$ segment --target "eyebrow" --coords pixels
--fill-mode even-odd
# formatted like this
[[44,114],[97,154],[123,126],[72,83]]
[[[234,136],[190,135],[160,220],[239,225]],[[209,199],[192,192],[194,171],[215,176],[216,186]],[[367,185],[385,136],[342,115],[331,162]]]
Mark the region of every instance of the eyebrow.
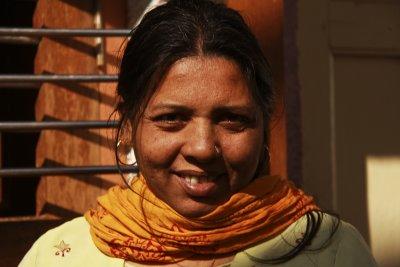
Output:
[[166,109],[173,110],[183,111],[188,112],[193,110],[188,107],[187,106],[174,103],[161,103],[156,105],[150,110],[154,111],[162,109]]
[[[253,113],[257,111],[253,109],[255,108],[251,108],[247,105],[234,105],[236,104],[230,105],[228,104],[217,108],[213,110],[213,113],[229,112],[248,113]],[[173,110],[185,112],[191,112],[194,110],[189,107],[188,106],[175,103],[162,103],[155,105],[152,109],[152,111],[163,110],[167,109],[169,110]]]
[[253,113],[257,111],[253,109],[246,105],[227,105],[225,106],[219,107],[215,109],[215,112],[231,112],[248,113]]

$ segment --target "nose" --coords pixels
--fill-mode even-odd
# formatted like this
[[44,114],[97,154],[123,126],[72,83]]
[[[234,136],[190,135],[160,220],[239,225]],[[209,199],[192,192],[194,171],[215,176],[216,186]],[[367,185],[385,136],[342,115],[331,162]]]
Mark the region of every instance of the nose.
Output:
[[208,162],[214,160],[218,155],[220,150],[217,146],[216,138],[212,124],[206,121],[199,121],[201,122],[194,123],[187,128],[185,142],[181,149],[182,155],[189,160],[194,160],[198,162]]

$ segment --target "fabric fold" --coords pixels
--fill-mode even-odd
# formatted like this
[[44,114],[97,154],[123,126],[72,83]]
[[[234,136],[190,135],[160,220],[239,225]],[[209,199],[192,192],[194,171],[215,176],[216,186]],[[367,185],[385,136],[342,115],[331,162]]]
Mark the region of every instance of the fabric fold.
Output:
[[292,182],[277,176],[264,176],[256,179],[241,191],[231,196],[229,200],[208,214],[197,218],[185,218],[155,196],[148,187],[144,176],[138,176],[132,183],[130,189],[117,186],[110,188],[108,193],[98,198],[98,207],[85,213],[85,218],[89,222],[91,235],[96,246],[107,255],[141,263],[156,263],[161,264],[177,262],[187,259],[194,255],[214,255],[231,253],[244,249],[261,241],[270,239],[280,234],[290,225],[308,212],[320,209],[314,203],[313,198],[294,186]]

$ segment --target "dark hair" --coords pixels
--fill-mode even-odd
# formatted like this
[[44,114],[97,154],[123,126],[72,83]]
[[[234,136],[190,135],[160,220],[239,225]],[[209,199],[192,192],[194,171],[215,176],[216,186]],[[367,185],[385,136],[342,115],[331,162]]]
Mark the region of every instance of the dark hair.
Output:
[[121,127],[128,122],[132,124],[134,130],[145,106],[161,80],[173,63],[182,58],[199,55],[210,56],[222,56],[235,62],[240,68],[246,78],[254,98],[263,111],[264,125],[268,125],[273,107],[273,95],[272,78],[269,66],[254,36],[238,12],[228,8],[224,5],[202,0],[171,0],[166,4],[158,7],[147,13],[139,25],[134,29],[127,45],[121,62],[117,90],[120,100],[117,106],[117,110],[121,117]]
[[[120,115],[120,120],[117,135],[118,141],[125,125],[131,125],[130,134],[134,133],[144,109],[160,82],[173,63],[183,58],[193,56],[221,56],[233,61],[238,65],[247,81],[248,85],[255,100],[262,110],[264,123],[266,129],[265,142],[267,142],[268,134],[268,126],[274,106],[274,93],[270,68],[256,39],[238,12],[221,4],[217,4],[207,0],[170,0],[169,2],[152,10],[145,15],[139,25],[134,29],[125,49],[120,68],[117,91],[120,99],[116,109]],[[298,254],[310,241],[315,235],[321,223],[320,213],[316,217],[310,213],[307,217],[307,230],[302,240],[288,253],[268,262],[280,262],[288,260]],[[116,146],[117,164],[121,164],[118,155]],[[262,159],[262,164],[267,164]]]

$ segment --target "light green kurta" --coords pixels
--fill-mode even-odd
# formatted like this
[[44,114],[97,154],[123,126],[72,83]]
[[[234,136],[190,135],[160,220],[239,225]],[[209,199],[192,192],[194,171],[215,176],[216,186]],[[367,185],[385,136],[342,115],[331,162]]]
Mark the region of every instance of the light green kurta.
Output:
[[[232,262],[223,266],[239,267],[256,266],[278,266],[282,267],[299,266],[334,266],[340,267],[361,266],[366,267],[377,266],[366,244],[356,229],[346,222],[342,222],[334,236],[330,239],[333,217],[325,215],[319,231],[309,247],[294,258],[287,262],[275,265],[265,264],[253,261],[246,255],[250,255],[259,259],[271,259],[283,254],[291,249],[290,244],[294,244],[305,230],[306,221],[305,216],[293,224],[280,235],[272,239],[240,252],[236,254]],[[36,241],[19,265],[20,267],[35,266],[45,267],[50,266],[64,267],[85,266],[114,267],[135,266],[134,263],[125,264],[124,260],[106,256],[96,248],[90,237],[88,224],[83,217],[79,217],[47,232]],[[328,244],[323,244],[329,239]]]

